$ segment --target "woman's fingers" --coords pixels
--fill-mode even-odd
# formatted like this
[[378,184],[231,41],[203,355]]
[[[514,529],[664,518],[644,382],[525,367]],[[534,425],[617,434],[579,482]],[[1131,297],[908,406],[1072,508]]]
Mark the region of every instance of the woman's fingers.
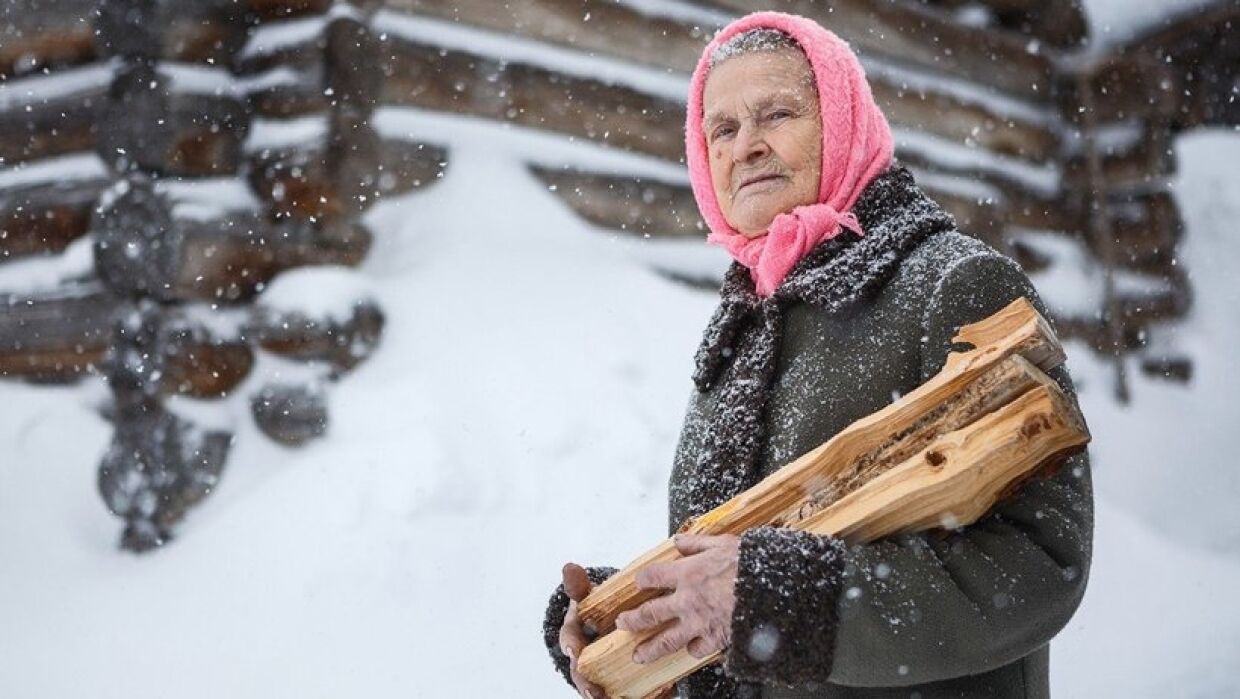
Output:
[[711,641],[704,637],[698,637],[690,641],[686,647],[687,652],[693,657],[699,659],[705,658],[722,649],[721,647],[715,647],[715,644]]
[[677,585],[677,575],[681,561],[670,561],[653,563],[638,571],[635,577],[635,581],[639,589],[675,589]]
[[687,556],[692,555],[717,546],[721,544],[721,537],[714,535],[688,534],[676,534],[673,538],[673,542],[677,549],[682,555]]
[[585,569],[574,563],[566,563],[562,569],[563,587],[570,600],[581,601],[589,594],[593,586]]
[[675,652],[685,647],[696,634],[690,631],[684,623],[676,623],[636,647],[633,657],[634,662],[641,664],[648,663]]
[[617,616],[616,627],[634,633],[654,628],[678,616],[677,600],[673,595],[656,598],[644,603],[635,609],[623,613]]

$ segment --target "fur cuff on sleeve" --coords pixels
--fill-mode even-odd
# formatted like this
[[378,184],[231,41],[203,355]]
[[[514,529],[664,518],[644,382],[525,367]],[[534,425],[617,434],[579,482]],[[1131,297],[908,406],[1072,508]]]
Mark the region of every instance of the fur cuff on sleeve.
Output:
[[741,538],[737,579],[735,585],[736,605],[732,620],[732,640],[724,661],[727,674],[741,680],[791,686],[825,682],[831,671],[837,620],[836,606],[843,584],[846,546],[841,539],[781,528],[762,527],[747,531]]
[[[544,641],[557,671],[571,684],[571,677],[569,667],[569,658],[562,651],[559,645],[559,633],[568,609],[569,599],[562,584],[556,588],[549,601],[545,614],[543,624]],[[615,573],[617,569],[609,567],[588,567],[587,572],[590,581],[595,585],[600,584]]]

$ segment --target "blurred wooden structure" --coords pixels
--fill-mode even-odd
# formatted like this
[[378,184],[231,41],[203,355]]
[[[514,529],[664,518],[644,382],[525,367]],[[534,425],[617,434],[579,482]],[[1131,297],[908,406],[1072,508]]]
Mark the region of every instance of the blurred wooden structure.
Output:
[[[436,182],[452,157],[429,124],[439,115],[460,115],[548,135],[586,155],[569,163],[556,153],[530,155],[528,170],[578,214],[598,227],[655,239],[701,237],[704,231],[683,170],[684,101],[689,72],[715,29],[753,5],[745,0],[667,0],[666,7],[620,0],[510,0],[501,7],[488,0],[12,0],[0,7],[0,295],[0,376],[65,382],[102,367],[119,342],[116,320],[140,307],[153,328],[175,327],[185,307],[262,317],[262,289],[287,269],[316,264],[355,265],[372,242],[359,216],[374,200]],[[877,97],[896,129],[899,157],[966,229],[1013,255],[1035,274],[1067,248],[1084,258],[1102,282],[1092,306],[1057,310],[1059,330],[1113,356],[1136,352],[1149,372],[1181,378],[1191,373],[1187,358],[1144,353],[1148,328],[1184,315],[1192,300],[1187,274],[1174,260],[1183,225],[1167,184],[1175,163],[1170,147],[1176,132],[1199,125],[1240,123],[1234,92],[1240,58],[1236,3],[1208,2],[1192,15],[1173,17],[1121,45],[1098,45],[1076,0],[771,0],[766,7],[805,14],[834,30],[858,49]],[[145,395],[220,395],[245,379],[257,351],[330,345],[334,325],[299,324],[305,339],[260,344],[254,334],[161,343],[169,369]],[[60,270],[55,283],[4,289],[5,270],[32,262]],[[609,170],[594,154],[621,153],[633,167]],[[280,435],[315,434],[315,430],[285,425]],[[292,401],[303,394],[285,386],[275,393]],[[93,265],[80,265],[83,244],[91,247]]]

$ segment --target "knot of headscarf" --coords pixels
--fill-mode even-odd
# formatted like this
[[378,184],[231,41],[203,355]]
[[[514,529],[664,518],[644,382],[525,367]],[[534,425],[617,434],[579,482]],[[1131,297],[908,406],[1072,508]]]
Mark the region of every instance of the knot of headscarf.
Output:
[[795,207],[791,212],[781,213],[774,218],[765,235],[750,240],[741,235],[709,234],[707,240],[728,250],[732,257],[748,269],[754,280],[756,293],[762,297],[770,296],[795,265],[823,241],[834,237],[846,228],[862,236],[862,227],[853,212],[840,213],[828,203]]
[[[875,101],[857,57],[841,38],[809,19],[780,12],[758,12],[744,16],[719,31],[700,57],[690,84],[686,122],[686,157],[694,195],[709,230],[708,242],[722,246],[752,274],[758,296],[770,296],[794,265],[819,244],[846,229],[862,234],[861,226],[850,211],[866,185],[891,165],[895,144],[888,124]],[[817,91],[822,128],[821,171],[817,202],[777,215],[764,233],[749,240],[726,221],[715,195],[703,123],[704,89],[714,51],[734,36],[753,29],[776,29],[793,37],[809,61]]]

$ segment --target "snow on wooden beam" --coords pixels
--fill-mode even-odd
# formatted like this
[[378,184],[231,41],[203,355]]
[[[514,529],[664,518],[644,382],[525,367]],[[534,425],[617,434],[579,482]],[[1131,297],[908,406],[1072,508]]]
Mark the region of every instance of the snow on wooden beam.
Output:
[[669,97],[660,97],[623,85],[563,74],[541,67],[468,54],[458,51],[445,51],[432,43],[417,43],[389,34],[382,42],[380,66],[386,76],[381,100],[384,105],[410,106],[482,117],[566,134],[678,162],[683,155],[683,135],[678,125],[684,121],[684,105]]
[[[596,70],[600,77],[682,103],[687,90],[687,75],[693,68],[708,38],[699,27],[677,20],[648,16],[626,6],[537,0],[512,6],[508,11],[496,12],[491,4],[473,0],[449,6],[417,0],[404,0],[388,7],[413,11],[421,20],[390,11],[380,12],[374,20],[375,31],[404,37],[457,52],[532,64],[557,73],[590,77],[590,71],[581,71],[581,61],[600,62],[597,57],[581,55],[582,50],[619,59],[602,62],[613,67],[634,62],[673,71],[677,81],[656,81],[635,71],[610,75]],[[1061,138],[1059,120],[1050,105],[1001,94],[980,85],[873,56],[862,56],[868,77],[881,106],[893,123],[1042,163],[1057,156]],[[617,41],[617,34],[634,37],[634,41]],[[481,29],[446,23],[444,18]]]
[[27,163],[15,168],[0,170],[0,263],[23,256],[56,253],[87,233],[95,201],[108,184],[109,174],[105,165],[94,153],[83,153]]
[[49,68],[75,65],[95,61],[98,55],[91,21],[97,0],[6,0],[0,7],[0,80],[8,80]]
[[241,147],[251,120],[244,96],[236,93],[231,74],[222,69],[184,64],[131,62],[120,71],[112,85],[99,122],[98,151],[118,172],[136,166],[148,172],[181,176],[216,176],[238,172],[241,162]]
[[383,76],[376,68],[378,44],[356,9],[344,9],[326,14],[301,17],[259,26],[234,62],[234,67],[256,113],[268,117],[285,117],[315,112],[331,108],[346,108],[361,113],[369,113],[377,99]]
[[60,286],[48,291],[33,293],[0,293],[0,377],[59,383],[74,381],[97,366],[104,354],[110,333],[112,316],[118,301],[96,282]]
[[96,241],[96,268],[103,282],[119,296],[149,296],[163,301],[194,300],[233,302],[249,298],[281,270],[312,264],[354,265],[360,262],[372,241],[368,230],[352,221],[318,224],[296,220],[272,222],[245,182],[236,178],[154,183],[138,175],[121,181],[103,197],[91,229]]
[[450,3],[439,0],[386,0],[386,9],[471,25],[509,36],[517,36],[662,68],[670,68],[682,73],[691,72],[715,27],[702,27],[665,17],[650,16],[624,4],[592,2],[588,0],[529,0],[500,7],[492,0],[456,0]]
[[92,149],[96,143],[96,126],[114,74],[113,66],[105,63],[95,63],[86,66],[67,68],[51,73],[0,82],[0,166],[9,166],[21,162]]

